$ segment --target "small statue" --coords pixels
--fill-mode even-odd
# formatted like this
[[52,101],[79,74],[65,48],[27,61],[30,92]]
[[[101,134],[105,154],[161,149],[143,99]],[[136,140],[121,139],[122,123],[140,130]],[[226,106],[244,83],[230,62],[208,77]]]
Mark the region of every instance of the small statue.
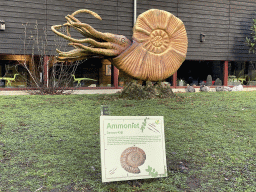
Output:
[[222,86],[222,82],[218,77],[215,81],[215,85],[220,86]]
[[208,74],[206,82],[206,86],[211,86],[212,84],[212,77],[213,76],[209,75]]
[[189,85],[188,83],[187,85],[186,92],[195,92],[195,88],[194,87]]
[[209,92],[210,90],[211,89],[207,86],[203,85],[200,86],[200,91],[203,92]]

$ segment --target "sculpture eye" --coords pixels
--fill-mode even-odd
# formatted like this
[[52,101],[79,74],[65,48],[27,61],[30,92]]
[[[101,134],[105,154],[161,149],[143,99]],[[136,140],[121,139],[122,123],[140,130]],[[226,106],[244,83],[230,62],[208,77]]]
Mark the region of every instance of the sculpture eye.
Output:
[[121,41],[123,43],[125,43],[125,38],[122,38]]

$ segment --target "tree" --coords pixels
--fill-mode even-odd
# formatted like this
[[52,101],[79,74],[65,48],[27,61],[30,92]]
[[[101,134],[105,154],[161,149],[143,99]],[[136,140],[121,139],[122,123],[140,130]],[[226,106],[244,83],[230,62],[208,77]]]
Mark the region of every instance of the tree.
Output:
[[[44,36],[39,36],[39,31],[37,21],[33,29],[35,30],[28,31],[26,27],[30,24],[23,24],[24,28],[23,46],[23,50],[22,50],[24,58],[22,61],[18,61],[17,67],[22,66],[27,71],[29,78],[27,90],[32,90],[29,88],[33,87],[36,88],[35,91],[29,91],[33,94],[63,94],[64,90],[68,87],[73,86],[73,78],[72,74],[74,74],[80,62],[78,61],[74,62],[71,64],[68,62],[57,62],[55,52],[53,54],[49,53],[48,49],[48,45],[46,29],[44,29]],[[63,39],[59,38],[55,40],[56,47],[61,47],[63,43]],[[29,53],[30,57],[26,57]]]
[[253,19],[253,24],[250,30],[251,31],[250,35],[251,33],[251,37],[250,38],[246,37],[246,41],[248,46],[249,46],[249,53],[255,53],[256,37],[256,19]]

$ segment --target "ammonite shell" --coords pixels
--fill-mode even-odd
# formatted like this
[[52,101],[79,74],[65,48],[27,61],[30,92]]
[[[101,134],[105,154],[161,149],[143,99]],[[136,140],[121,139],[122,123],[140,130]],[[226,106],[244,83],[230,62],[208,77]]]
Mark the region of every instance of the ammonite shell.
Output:
[[183,22],[172,14],[163,10],[151,9],[139,15],[139,16],[133,30],[133,44],[121,54],[112,60],[116,67],[137,79],[155,81],[164,80],[176,72],[185,59],[188,45],[187,34]]
[[122,168],[123,168],[128,172],[137,174],[141,172],[140,171],[138,167],[145,163],[145,159],[146,161],[146,156],[145,152],[141,149],[137,147],[129,147],[122,152],[120,160]]

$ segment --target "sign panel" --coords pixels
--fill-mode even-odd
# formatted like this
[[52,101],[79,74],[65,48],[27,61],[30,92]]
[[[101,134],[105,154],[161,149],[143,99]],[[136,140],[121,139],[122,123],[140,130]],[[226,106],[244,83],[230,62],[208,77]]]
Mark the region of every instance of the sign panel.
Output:
[[165,143],[164,130],[164,121],[163,116],[100,116],[101,151],[102,182],[106,182],[126,180],[143,179],[150,178],[163,177],[167,176]]

